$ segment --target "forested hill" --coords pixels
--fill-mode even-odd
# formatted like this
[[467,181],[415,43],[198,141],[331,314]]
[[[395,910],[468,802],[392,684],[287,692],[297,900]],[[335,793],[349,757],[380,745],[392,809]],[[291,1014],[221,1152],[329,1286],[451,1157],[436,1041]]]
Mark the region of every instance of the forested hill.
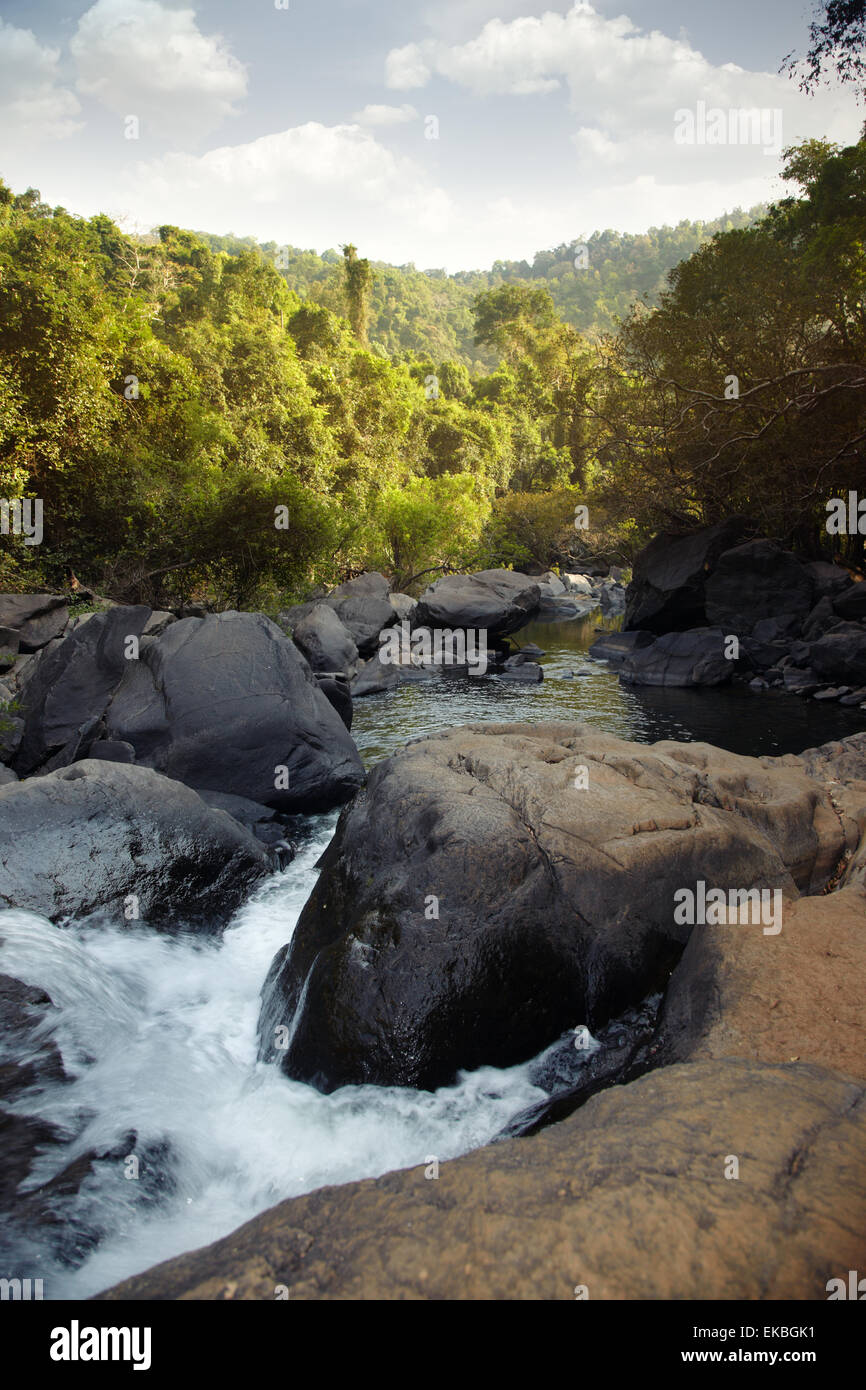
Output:
[[[397,267],[374,261],[369,324],[370,345],[395,359],[411,353],[434,362],[460,360],[474,375],[489,371],[496,363],[496,354],[474,342],[475,324],[472,306],[473,296],[506,283],[549,290],[561,318],[592,339],[615,329],[617,320],[626,317],[633,303],[645,296],[655,303],[669,272],[717,233],[748,226],[759,220],[767,209],[762,204],[747,211],[738,208],[712,221],[685,221],[634,235],[608,230],[536,254],[532,261],[496,261],[490,270],[459,272],[450,276],[442,269],[417,270],[413,264]],[[286,283],[300,298],[316,300],[340,315],[345,312],[343,257],[339,250],[327,250],[322,254],[272,242],[259,245],[254,239],[200,232],[196,233],[213,250],[235,254],[258,247],[273,260]]]

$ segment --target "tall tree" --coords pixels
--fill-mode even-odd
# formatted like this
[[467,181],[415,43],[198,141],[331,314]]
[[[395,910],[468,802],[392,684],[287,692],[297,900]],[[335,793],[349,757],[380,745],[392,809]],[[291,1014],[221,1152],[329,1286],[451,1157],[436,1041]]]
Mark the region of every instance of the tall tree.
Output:
[[369,260],[358,257],[357,249],[351,242],[343,247],[345,277],[345,290],[349,321],[353,332],[360,343],[366,346],[368,342],[368,328],[370,297],[373,278]]

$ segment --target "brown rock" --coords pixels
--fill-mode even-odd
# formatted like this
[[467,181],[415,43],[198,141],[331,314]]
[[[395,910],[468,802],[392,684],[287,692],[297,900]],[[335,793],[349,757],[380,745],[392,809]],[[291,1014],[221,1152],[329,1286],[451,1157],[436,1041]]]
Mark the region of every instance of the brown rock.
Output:
[[[576,1285],[585,1285],[592,1299],[826,1299],[827,1280],[866,1267],[866,1175],[861,1161],[866,1132],[863,1085],[813,1065],[772,1066],[729,1059],[674,1067],[597,1096],[572,1117],[534,1137],[496,1144],[441,1166],[438,1179],[425,1179],[424,1154],[416,1167],[371,1180],[325,1189],[284,1202],[210,1246],[170,1260],[105,1292],[102,1300],[273,1300],[282,1284],[291,1299],[574,1299]],[[739,1178],[724,1177],[732,1155],[739,1159]]]
[[866,1081],[866,1058],[862,983],[866,973],[866,891],[855,885],[838,892],[785,904],[780,934],[764,936],[758,928],[738,924],[696,927],[669,985],[660,1025],[666,1059],[676,1061],[731,1057],[749,1058],[769,1062],[786,1062],[796,1055],[801,1061],[825,1064]]

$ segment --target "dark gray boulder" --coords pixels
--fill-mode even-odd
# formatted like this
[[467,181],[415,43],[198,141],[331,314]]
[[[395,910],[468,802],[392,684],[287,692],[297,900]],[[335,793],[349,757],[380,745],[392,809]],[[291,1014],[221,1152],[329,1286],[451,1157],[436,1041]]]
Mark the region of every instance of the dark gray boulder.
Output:
[[706,613],[708,622],[723,629],[726,633],[751,634],[763,620],[774,619],[778,634],[780,619],[787,635],[795,633],[812,608],[814,600],[814,583],[808,571],[792,552],[785,551],[768,539],[752,540],[725,552],[719,558],[706,584]]
[[98,739],[89,746],[88,758],[126,764],[131,764],[135,762],[135,751],[131,744],[117,740]]
[[338,714],[346,729],[350,731],[352,727],[353,717],[353,710],[352,697],[347,678],[340,672],[333,673],[317,673],[316,678],[320,689]]
[[501,669],[495,673],[499,680],[530,684],[542,683],[544,677],[543,668],[537,663],[524,659],[518,661],[516,658],[510,658]]
[[737,660],[725,656],[725,636],[720,629],[701,628],[685,632],[673,632],[662,635],[650,646],[640,647],[624,657],[617,668],[622,679],[631,684],[649,686],[682,687],[715,686],[723,684],[730,680],[737,666]]
[[348,581],[331,592],[322,601],[333,609],[342,624],[348,631],[362,657],[367,657],[375,653],[378,647],[378,637],[382,630],[394,623],[395,610],[389,601],[390,587],[383,575],[371,571]]
[[278,866],[283,867],[294,855],[294,850],[287,837],[290,833],[283,816],[272,808],[250,801],[245,798],[217,792],[205,791],[199,793],[203,801],[213,810],[225,812],[249,830],[260,841],[270,847],[279,846],[282,852]]
[[851,624],[844,630],[827,633],[811,646],[811,665],[818,675],[832,682],[843,681],[851,685],[862,685],[866,680],[866,630]]
[[26,653],[40,649],[50,640],[62,634],[69,620],[69,613],[65,599],[61,596],[44,593],[32,594],[0,594],[0,627],[18,630],[20,650]]
[[541,595],[539,585],[525,575],[506,570],[489,570],[470,575],[450,575],[440,578],[421,595],[413,622],[416,627],[485,630],[490,638],[500,638],[523,627],[539,608]]
[[142,650],[140,661],[130,662],[107,715],[107,738],[131,744],[138,764],[151,767],[196,788],[226,792],[287,811],[314,811],[346,801],[363,782],[363,766],[351,737],[294,644],[263,614],[229,612],[202,618],[186,618],[171,625],[160,638]]
[[325,672],[330,673],[341,672],[350,678],[358,667],[358,648],[351,634],[339,618],[334,608],[327,603],[322,602],[313,606],[292,629],[293,640],[306,658],[314,673]]
[[721,554],[739,543],[746,535],[748,524],[743,518],[738,517],[686,534],[664,533],[654,538],[637,556],[634,563],[632,580],[627,589],[624,626],[627,630],[646,629],[658,634],[706,625],[705,594],[706,581]]
[[20,640],[20,633],[15,629],[0,627],[0,674],[4,674],[10,671],[15,664],[19,654]]
[[88,720],[103,713],[112,695],[130,668],[140,664],[126,657],[128,636],[139,638],[151,613],[149,606],[113,607],[107,612],[94,614],[75,628],[61,641],[42,652],[29,675],[21,696],[25,722],[23,736],[12,764],[20,776],[32,773],[73,740]]
[[351,683],[350,689],[352,700],[367,696],[394,690],[403,684],[427,681],[433,677],[433,669],[409,664],[399,665],[388,662],[382,662],[375,656],[363,664],[358,674]]
[[226,816],[210,809],[194,791],[149,769],[88,759],[47,775],[0,788],[0,907],[29,909],[57,921],[104,910],[120,921],[132,920],[130,894],[136,898],[139,917],[152,925],[216,930],[223,925],[270,866],[265,849],[249,831]]

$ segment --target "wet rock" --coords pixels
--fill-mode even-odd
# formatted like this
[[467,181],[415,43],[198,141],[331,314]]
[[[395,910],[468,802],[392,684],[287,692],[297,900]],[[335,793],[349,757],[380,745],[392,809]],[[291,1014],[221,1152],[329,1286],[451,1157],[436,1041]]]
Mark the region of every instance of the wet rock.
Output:
[[[496,673],[499,679],[513,682],[530,683],[542,683],[544,676],[543,668],[536,663],[524,659],[512,658],[505,663],[503,668]],[[518,662],[512,666],[511,662]]]
[[133,894],[140,918],[160,927],[191,924],[212,931],[225,923],[270,865],[261,844],[240,825],[209,808],[193,790],[148,769],[88,759],[56,772],[0,788],[0,906],[36,911],[55,921],[105,910],[121,921],[136,919],[126,915]]
[[34,772],[78,736],[80,730],[91,718],[101,716],[124,677],[141,663],[127,659],[127,637],[139,638],[152,611],[146,606],[112,608],[109,612],[91,615],[85,624],[75,628],[67,637],[41,654],[30,672],[20,697],[25,719],[23,738],[11,764],[21,776]]

